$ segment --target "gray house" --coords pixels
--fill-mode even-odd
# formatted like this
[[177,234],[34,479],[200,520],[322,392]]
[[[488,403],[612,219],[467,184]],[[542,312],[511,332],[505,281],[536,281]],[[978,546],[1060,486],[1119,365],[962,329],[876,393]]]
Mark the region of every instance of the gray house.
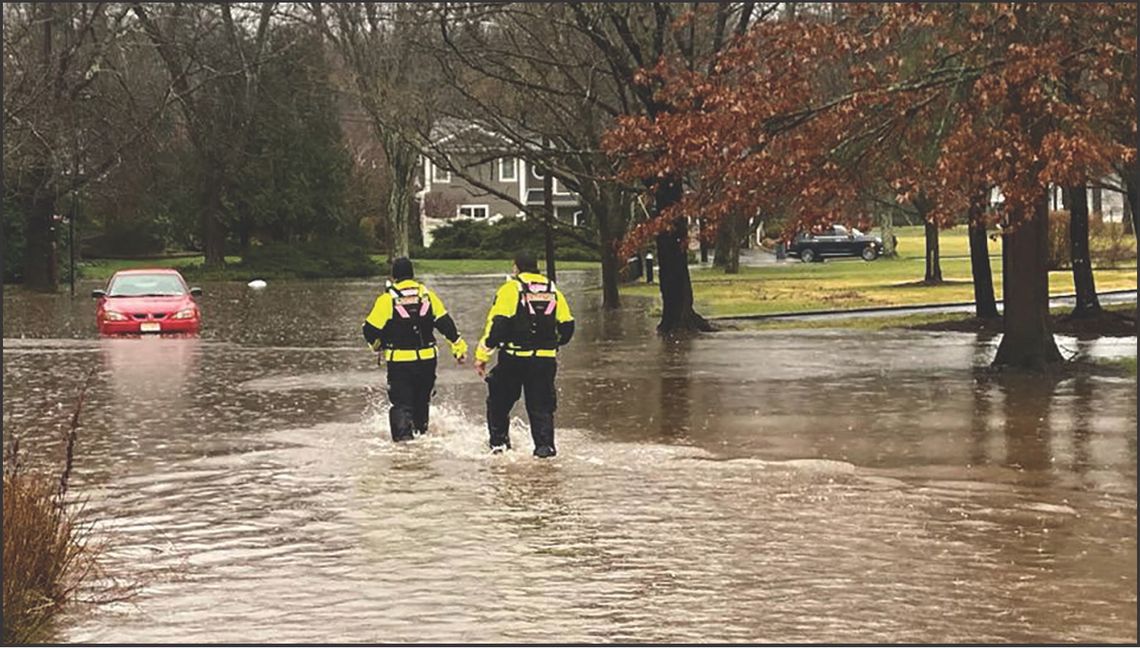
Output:
[[[488,188],[481,187],[437,164],[427,157],[423,157],[419,191],[417,196],[425,245],[430,246],[432,230],[454,219],[475,219],[493,222],[505,217],[522,217],[524,213],[511,199],[529,207],[542,208],[544,201],[543,176],[540,170],[517,155],[518,148],[504,138],[474,123],[448,120],[433,129],[429,148],[436,156],[443,157]],[[553,178],[552,200],[556,218],[573,225],[585,225],[585,219],[579,196]]]

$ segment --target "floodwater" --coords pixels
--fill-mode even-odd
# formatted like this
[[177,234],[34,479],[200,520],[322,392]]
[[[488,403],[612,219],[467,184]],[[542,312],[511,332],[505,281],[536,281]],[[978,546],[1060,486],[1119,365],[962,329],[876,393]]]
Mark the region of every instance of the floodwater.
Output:
[[[115,546],[107,558],[110,575],[140,586],[131,602],[76,609],[63,620],[57,640],[69,642],[712,642],[1133,642],[1137,639],[1136,381],[1088,374],[1062,380],[997,378],[973,371],[990,359],[997,340],[958,333],[801,331],[725,332],[680,342],[659,341],[641,304],[610,315],[599,311],[594,275],[577,273],[562,281],[580,326],[559,367],[558,458],[534,460],[520,404],[512,431],[516,450],[497,457],[486,453],[483,384],[468,367],[442,360],[430,435],[398,447],[389,441],[382,373],[359,337],[359,324],[379,289],[375,282],[275,283],[257,293],[239,284],[204,285],[205,329],[199,338],[98,339],[90,299],[4,291],[4,433],[21,432],[24,449],[60,451],[55,435],[87,373],[94,370],[77,447],[75,489]],[[473,342],[500,276],[430,279]],[[1136,339],[1062,340],[1066,352],[1105,357],[1136,355]]]

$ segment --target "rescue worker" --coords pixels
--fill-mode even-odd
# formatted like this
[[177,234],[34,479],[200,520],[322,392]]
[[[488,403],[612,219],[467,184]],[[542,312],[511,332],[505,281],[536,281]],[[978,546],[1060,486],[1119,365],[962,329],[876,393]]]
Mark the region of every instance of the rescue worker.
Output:
[[362,327],[364,337],[372,350],[380,352],[380,358],[387,363],[388,396],[390,401],[389,419],[393,442],[409,440],[426,432],[428,428],[430,402],[436,378],[437,350],[434,331],[438,329],[449,341],[452,354],[459,364],[464,364],[468,345],[461,337],[453,320],[436,294],[415,280],[412,262],[405,257],[393,261],[391,278],[384,293],[377,298]]
[[[534,445],[534,455],[543,458],[556,456],[553,416],[557,406],[555,384],[557,349],[571,341],[575,325],[568,302],[552,281],[539,274],[535,257],[526,251],[515,255],[512,275],[498,290],[488,315],[485,330],[475,353],[475,370],[488,383],[487,418],[492,452],[499,453],[510,448],[509,428],[510,412],[523,391]],[[502,350],[495,366],[488,375],[485,367],[495,349]]]

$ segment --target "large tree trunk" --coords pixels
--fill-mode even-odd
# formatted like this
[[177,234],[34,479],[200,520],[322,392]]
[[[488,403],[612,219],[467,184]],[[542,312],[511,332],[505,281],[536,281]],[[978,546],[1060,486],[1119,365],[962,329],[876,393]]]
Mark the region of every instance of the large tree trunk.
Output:
[[1004,306],[1003,325],[1004,333],[993,362],[993,366],[1035,370],[1042,370],[1052,364],[1060,362],[1062,358],[1052,333],[1049,309],[1047,257],[1048,253],[1048,197],[1042,196],[1034,207],[1034,212],[1011,232],[1003,234],[1003,292]]
[[1066,193],[1068,198],[1068,206],[1070,213],[1070,251],[1076,298],[1076,305],[1072,313],[1072,317],[1096,317],[1102,312],[1096,291],[1089,246],[1089,213],[1086,187],[1082,185],[1069,187]]
[[941,284],[943,281],[940,265],[939,230],[937,224],[927,221],[925,221],[925,270],[924,283],[930,285],[937,284]]
[[49,187],[41,184],[29,192],[24,202],[25,230],[26,241],[24,255],[24,281],[26,286],[34,290],[44,292],[54,292],[58,286],[58,249],[53,218],[55,211],[54,195]]
[[389,263],[396,258],[408,257],[410,253],[410,233],[409,220],[414,201],[414,180],[419,167],[419,155],[415,148],[409,145],[401,138],[394,134],[385,132],[380,135],[392,175],[392,182],[387,205],[387,236],[386,245]]
[[[682,217],[674,220],[667,229],[656,236],[659,270],[659,282],[662,299],[662,315],[658,327],[658,333],[665,334],[687,331],[709,331],[713,329],[706,320],[694,311],[692,287],[688,266],[687,250],[688,230],[686,219]],[[655,194],[655,209],[657,213],[680,200],[682,189],[679,181],[674,179],[659,186]]]
[[[200,218],[204,259],[204,267],[210,269],[216,269],[224,267],[225,263],[224,254],[225,232],[223,225],[223,204],[222,193],[224,180],[220,173],[216,172],[208,175],[207,186],[203,187],[203,209]],[[207,169],[218,169],[222,166],[207,163]]]
[[968,237],[969,241],[976,316],[981,319],[996,319],[999,315],[997,310],[988,247],[988,241],[984,216],[986,195],[984,194],[971,203],[968,221]]

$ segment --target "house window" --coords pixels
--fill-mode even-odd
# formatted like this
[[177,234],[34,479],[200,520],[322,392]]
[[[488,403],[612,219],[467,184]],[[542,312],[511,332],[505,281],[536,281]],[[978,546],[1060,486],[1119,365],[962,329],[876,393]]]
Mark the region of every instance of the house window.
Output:
[[486,219],[489,214],[489,206],[485,205],[462,205],[457,208],[457,215],[464,218],[481,219]]
[[499,161],[499,180],[503,182],[510,182],[517,181],[517,175],[516,160],[513,158],[501,158]]
[[450,171],[441,168],[433,163],[432,165],[433,171],[433,182],[437,183],[446,184],[451,182],[451,175]]

